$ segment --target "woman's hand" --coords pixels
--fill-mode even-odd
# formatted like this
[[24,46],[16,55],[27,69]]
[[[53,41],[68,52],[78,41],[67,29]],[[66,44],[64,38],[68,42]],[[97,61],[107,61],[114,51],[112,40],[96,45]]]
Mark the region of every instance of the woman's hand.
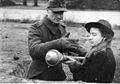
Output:
[[85,58],[83,57],[77,57],[65,56],[65,60],[66,58],[67,60],[63,62],[68,65],[71,71],[75,71],[79,69],[79,67],[82,67],[82,63],[78,60],[82,59],[81,60]]
[[66,64],[74,64],[76,60],[73,58],[69,56],[68,56],[63,57],[67,60],[63,62]]

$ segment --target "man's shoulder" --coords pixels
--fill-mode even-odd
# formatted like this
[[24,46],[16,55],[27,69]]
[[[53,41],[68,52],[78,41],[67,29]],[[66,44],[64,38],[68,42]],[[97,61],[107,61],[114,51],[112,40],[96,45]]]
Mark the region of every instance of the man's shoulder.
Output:
[[32,27],[39,28],[41,25],[42,27],[42,21],[37,21],[33,23],[32,26]]

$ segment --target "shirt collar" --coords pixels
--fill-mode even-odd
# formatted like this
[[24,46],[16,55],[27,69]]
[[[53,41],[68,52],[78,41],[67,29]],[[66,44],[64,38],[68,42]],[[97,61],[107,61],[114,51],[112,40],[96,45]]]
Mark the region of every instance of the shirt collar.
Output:
[[56,24],[50,20],[47,16],[47,14],[44,18],[43,22],[47,27],[53,34],[57,34],[56,33],[59,28],[58,29],[59,25],[60,24]]

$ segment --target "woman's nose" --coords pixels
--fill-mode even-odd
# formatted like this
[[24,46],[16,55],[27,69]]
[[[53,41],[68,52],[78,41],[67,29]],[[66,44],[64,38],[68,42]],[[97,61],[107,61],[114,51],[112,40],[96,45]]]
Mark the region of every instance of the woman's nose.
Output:
[[91,34],[89,37],[89,40],[93,40],[91,39],[93,38]]

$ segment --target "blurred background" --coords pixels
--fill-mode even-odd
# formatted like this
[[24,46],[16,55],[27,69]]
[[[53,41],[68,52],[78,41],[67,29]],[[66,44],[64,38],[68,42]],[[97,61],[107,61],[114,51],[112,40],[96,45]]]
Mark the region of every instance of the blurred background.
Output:
[[[103,9],[106,10],[120,10],[120,0],[66,0],[67,8],[70,9],[87,10],[85,9],[99,10]],[[26,6],[41,6],[41,1],[43,5],[44,4],[48,1],[49,0],[0,0],[0,6],[19,6],[17,5],[21,6],[19,5],[23,6],[21,5]],[[43,3],[44,1],[45,3]]]

